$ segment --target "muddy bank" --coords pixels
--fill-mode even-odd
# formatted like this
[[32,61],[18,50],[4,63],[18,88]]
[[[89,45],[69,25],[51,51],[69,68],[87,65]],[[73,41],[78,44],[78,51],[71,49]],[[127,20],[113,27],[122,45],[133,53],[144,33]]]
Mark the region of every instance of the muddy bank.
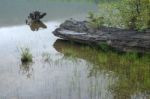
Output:
[[58,27],[53,33],[54,35],[63,39],[80,43],[94,45],[98,45],[98,46],[102,44],[104,45],[108,45],[113,48],[119,51],[127,52],[128,51],[146,52],[150,52],[150,30],[147,30],[143,32],[138,32],[140,31],[122,29],[109,27],[102,27],[99,29],[94,29],[89,26],[87,21],[78,21],[71,19],[69,20],[67,20]]

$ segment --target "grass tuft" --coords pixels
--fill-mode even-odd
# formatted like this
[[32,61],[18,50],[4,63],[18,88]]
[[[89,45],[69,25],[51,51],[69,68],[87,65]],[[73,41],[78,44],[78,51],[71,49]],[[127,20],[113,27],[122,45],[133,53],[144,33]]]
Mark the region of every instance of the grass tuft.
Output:
[[30,48],[21,48],[21,62],[23,63],[27,63],[32,62],[32,58],[33,58],[31,53],[29,49]]

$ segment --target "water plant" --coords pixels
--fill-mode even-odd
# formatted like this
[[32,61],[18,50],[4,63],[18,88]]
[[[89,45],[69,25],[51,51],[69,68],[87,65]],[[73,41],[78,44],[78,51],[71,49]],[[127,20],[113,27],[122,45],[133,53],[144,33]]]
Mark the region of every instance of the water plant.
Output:
[[103,52],[109,51],[113,49],[105,42],[101,42],[100,44],[99,42],[98,48],[99,48],[103,51],[105,51]]
[[27,63],[32,62],[32,58],[33,58],[31,53],[29,49],[30,48],[21,48],[21,62],[23,63]]
[[91,12],[89,12],[88,20],[89,24],[89,26],[95,29],[97,29],[101,28],[104,24],[104,17],[98,16]]
[[42,55],[43,58],[45,62],[51,62],[52,61],[51,56],[52,55],[48,52],[44,52]]

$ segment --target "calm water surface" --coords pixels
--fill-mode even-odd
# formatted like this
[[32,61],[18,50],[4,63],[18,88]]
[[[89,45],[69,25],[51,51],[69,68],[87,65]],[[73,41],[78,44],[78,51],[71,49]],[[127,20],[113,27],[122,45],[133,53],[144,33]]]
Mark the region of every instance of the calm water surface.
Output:
[[[1,28],[0,31],[1,38],[0,41],[0,68],[0,98],[3,99],[100,99],[100,97],[107,97],[111,98],[112,96],[108,89],[108,85],[114,80],[109,76],[102,73],[97,77],[88,77],[89,73],[89,69],[92,64],[82,59],[68,59],[62,54],[56,51],[53,47],[53,45],[57,38],[52,35],[52,31],[60,24],[56,22],[47,22],[48,29],[44,30],[41,30],[37,32],[31,32],[28,26],[21,26],[5,28]],[[29,65],[22,65],[20,61],[20,52],[19,47],[29,47],[33,55],[33,63]]]
[[[82,19],[86,17],[86,13],[89,11],[96,11],[96,6],[94,3],[82,1],[66,2],[56,2],[49,0],[2,0],[0,4],[0,51],[0,99],[114,99],[114,94],[111,90],[110,86],[113,86],[118,79],[112,71],[108,71],[102,70],[97,74],[91,75],[91,68],[95,65],[82,57],[67,57],[69,56],[62,53],[64,52],[59,50],[66,49],[65,43],[61,43],[57,37],[53,36],[52,31],[56,29],[65,18],[73,17]],[[24,21],[29,12],[37,9],[48,13],[44,20],[46,25],[47,25],[47,29],[41,29],[36,32],[31,31],[28,26],[24,25]],[[20,52],[20,48],[25,48],[29,48],[33,56],[33,63],[26,65],[22,65],[20,59],[21,57]],[[147,99],[140,95],[136,96],[133,93],[132,98],[135,99]],[[88,56],[92,57],[92,54]]]
[[88,2],[85,0],[50,0],[12,0],[14,1],[6,0],[1,0],[0,5],[0,26],[4,26],[18,24],[24,24],[25,19],[28,15],[31,12],[37,10],[48,13],[47,14],[47,15],[43,20],[45,21],[62,20],[70,18],[81,18],[79,19],[85,18],[85,14],[86,14],[90,11],[96,11],[97,9],[97,8],[94,3],[95,2]]

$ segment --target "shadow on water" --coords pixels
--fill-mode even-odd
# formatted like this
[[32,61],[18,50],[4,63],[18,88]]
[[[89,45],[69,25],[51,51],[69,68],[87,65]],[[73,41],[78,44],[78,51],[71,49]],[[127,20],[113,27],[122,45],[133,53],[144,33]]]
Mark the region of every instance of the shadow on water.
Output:
[[63,53],[66,57],[70,57],[71,56],[76,58],[80,58],[92,63],[94,64],[96,64],[91,67],[89,75],[91,77],[103,71],[104,71],[107,73],[112,72],[118,79],[115,84],[116,85],[110,86],[110,87],[112,91],[114,94],[113,99],[149,99],[150,97],[150,57],[149,55],[145,55],[140,57],[135,53],[128,53],[121,55],[117,53],[113,52],[104,52],[94,48],[84,45],[80,46],[82,45],[75,43],[71,43],[67,41],[59,39],[53,45],[55,49],[59,52]]

